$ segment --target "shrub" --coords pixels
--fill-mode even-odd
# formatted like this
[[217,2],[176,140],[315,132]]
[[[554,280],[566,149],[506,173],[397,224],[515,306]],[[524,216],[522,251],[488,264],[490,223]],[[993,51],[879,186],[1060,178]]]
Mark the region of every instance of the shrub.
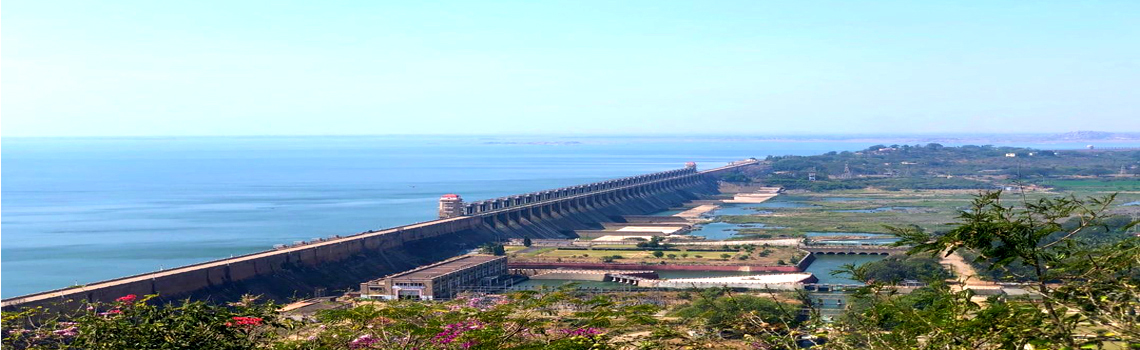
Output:
[[[276,338],[275,328],[285,328],[285,322],[279,318],[274,303],[257,303],[251,296],[230,305],[217,305],[187,300],[177,304],[162,305],[153,302],[154,294],[140,298],[132,294],[124,296],[112,303],[89,303],[75,312],[49,314],[39,308],[19,313],[4,313],[4,348],[85,349],[251,349]],[[43,317],[47,321],[37,323],[41,327],[29,329],[23,328],[26,317]]]

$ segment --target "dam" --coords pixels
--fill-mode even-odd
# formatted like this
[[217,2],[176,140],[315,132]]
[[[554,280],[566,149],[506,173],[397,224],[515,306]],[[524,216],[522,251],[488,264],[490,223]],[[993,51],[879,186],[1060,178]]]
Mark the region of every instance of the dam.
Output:
[[107,302],[128,294],[158,294],[161,300],[173,300],[186,297],[222,302],[235,300],[246,294],[261,295],[274,300],[316,296],[345,291],[363,282],[450,258],[489,242],[500,242],[512,238],[573,238],[576,230],[601,229],[604,223],[621,222],[625,216],[643,215],[676,206],[704,195],[718,193],[715,175],[758,164],[756,159],[748,159],[701,171],[692,162],[679,169],[467,203],[457,193],[440,197],[439,219],[350,235],[280,246],[270,250],[147,273],[4,299],[1,304],[5,311],[40,306],[64,306],[73,301]]

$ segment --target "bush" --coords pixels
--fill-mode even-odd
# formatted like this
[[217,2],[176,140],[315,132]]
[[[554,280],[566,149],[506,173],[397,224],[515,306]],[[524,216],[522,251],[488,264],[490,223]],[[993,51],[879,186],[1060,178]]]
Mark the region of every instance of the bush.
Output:
[[892,284],[907,280],[917,280],[921,281],[942,280],[951,277],[938,260],[928,255],[915,256],[893,256],[863,264],[858,267],[861,271],[864,282],[878,281]]
[[[86,349],[252,349],[275,338],[274,328],[282,328],[286,326],[276,312],[277,306],[271,303],[256,303],[254,298],[246,298],[241,302],[225,306],[186,300],[179,304],[160,305],[152,302],[154,295],[140,298],[134,295],[126,295],[111,303],[91,303],[71,314],[62,313],[48,314],[41,309],[4,315],[4,348]],[[21,328],[27,317],[43,317],[48,321],[38,323],[40,327],[31,329]]]
[[672,313],[673,316],[701,320],[706,329],[716,332],[728,337],[738,337],[744,334],[752,334],[763,333],[772,329],[788,329],[796,324],[795,316],[790,314],[787,310],[796,310],[796,307],[783,307],[778,303],[770,299],[748,295],[728,295],[725,290],[715,289],[710,289],[702,292],[700,296],[687,305],[679,308]]

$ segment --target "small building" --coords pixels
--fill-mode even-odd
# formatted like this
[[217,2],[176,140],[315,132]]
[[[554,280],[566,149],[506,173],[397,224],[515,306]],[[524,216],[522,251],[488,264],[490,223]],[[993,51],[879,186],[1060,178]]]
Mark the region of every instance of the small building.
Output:
[[439,211],[438,209],[439,218],[444,219],[462,216],[465,214],[464,204],[462,198],[456,194],[445,194],[439,198]]
[[361,284],[361,297],[369,299],[418,299],[422,300],[449,299],[462,291],[463,287],[475,286],[498,285],[500,279],[508,273],[506,256],[474,255],[465,255],[459,257],[428,265]]

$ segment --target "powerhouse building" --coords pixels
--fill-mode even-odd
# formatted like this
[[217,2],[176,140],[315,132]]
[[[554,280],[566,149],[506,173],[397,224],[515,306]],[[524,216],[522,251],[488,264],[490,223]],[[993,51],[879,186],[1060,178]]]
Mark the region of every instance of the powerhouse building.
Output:
[[459,257],[428,265],[361,284],[361,297],[373,299],[413,299],[428,300],[453,298],[463,287],[498,284],[500,278],[508,273],[506,256],[474,255],[465,255]]

